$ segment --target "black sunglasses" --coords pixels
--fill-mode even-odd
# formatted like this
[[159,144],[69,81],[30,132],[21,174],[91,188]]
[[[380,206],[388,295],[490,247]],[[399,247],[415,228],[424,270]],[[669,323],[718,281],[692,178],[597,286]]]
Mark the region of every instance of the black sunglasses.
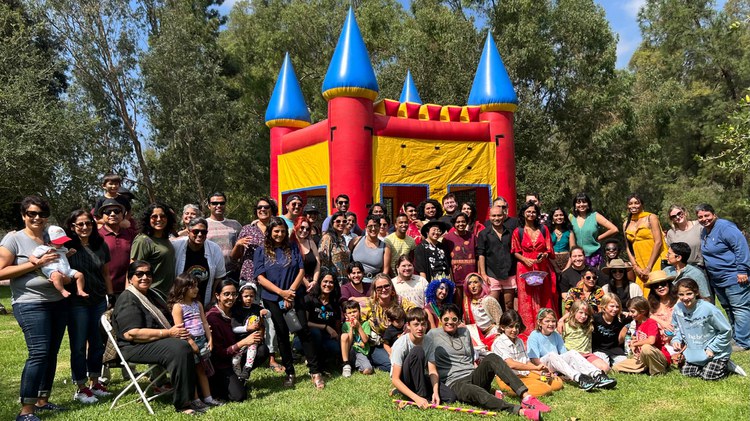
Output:
[[207,235],[208,231],[207,229],[194,229],[190,231],[192,234],[196,236],[201,234],[205,236]]
[[29,218],[33,219],[37,217],[44,218],[49,218],[50,214],[49,212],[41,211],[43,212],[29,211],[25,211],[24,214]]

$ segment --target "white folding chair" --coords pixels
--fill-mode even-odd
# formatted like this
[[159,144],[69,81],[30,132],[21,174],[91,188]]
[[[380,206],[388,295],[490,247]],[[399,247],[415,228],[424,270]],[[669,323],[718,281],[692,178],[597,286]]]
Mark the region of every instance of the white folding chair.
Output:
[[145,392],[167,373],[163,371],[149,382],[143,389],[138,381],[150,373],[159,366],[155,364],[151,365],[144,371],[135,376],[130,366],[124,357],[113,334],[113,329],[106,313],[101,318],[101,324],[105,331],[120,360],[120,364],[122,365],[123,373],[127,373],[129,379],[129,384],[115,397],[110,406],[110,410],[116,407],[118,400],[126,394],[130,389],[134,387],[140,396],[137,399],[117,405],[118,408],[125,405],[135,402],[142,401],[151,415],[155,415],[149,401],[151,401],[165,394],[171,393],[171,389],[148,397]]

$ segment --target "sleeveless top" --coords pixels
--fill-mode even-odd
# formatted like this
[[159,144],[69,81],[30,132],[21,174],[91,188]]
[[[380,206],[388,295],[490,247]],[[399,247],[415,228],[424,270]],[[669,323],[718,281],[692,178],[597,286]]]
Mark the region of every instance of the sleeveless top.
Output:
[[385,242],[378,240],[377,248],[373,249],[365,246],[366,238],[362,238],[355,247],[352,253],[352,261],[357,261],[362,263],[366,277],[371,277],[383,271],[383,265],[385,246]]
[[317,260],[311,248],[303,257],[303,261],[304,275],[311,277],[314,275],[317,264]]
[[194,301],[189,304],[179,304],[182,310],[184,326],[193,337],[206,336],[201,318],[199,305],[197,301]]
[[572,228],[576,238],[576,244],[583,248],[585,256],[590,256],[596,254],[598,250],[602,247],[597,240],[598,229],[599,227],[596,221],[597,212],[591,212],[585,219],[583,226],[579,227],[576,218],[573,214],[569,214],[569,219],[572,225]]
[[564,231],[558,241],[558,238],[554,231],[555,230],[551,230],[551,238],[553,249],[555,253],[560,253],[569,252],[570,248],[569,241],[570,235],[570,231]]

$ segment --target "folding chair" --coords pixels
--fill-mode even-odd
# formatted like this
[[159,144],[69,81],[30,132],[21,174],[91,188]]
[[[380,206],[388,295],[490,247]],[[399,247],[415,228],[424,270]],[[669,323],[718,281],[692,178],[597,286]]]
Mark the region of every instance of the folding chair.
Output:
[[136,389],[140,397],[134,400],[117,405],[118,408],[125,405],[138,401],[142,401],[151,415],[155,414],[149,402],[159,397],[172,392],[171,390],[165,391],[148,397],[145,392],[150,388],[166,374],[164,370],[157,376],[151,380],[149,384],[144,388],[137,382],[160,366],[156,364],[151,365],[144,371],[135,376],[128,363],[122,353],[113,334],[113,329],[107,314],[103,314],[100,321],[107,335],[108,339],[118,355],[124,373],[128,375],[130,382],[114,399],[111,404],[110,411],[115,407],[119,399],[129,391],[133,387]]

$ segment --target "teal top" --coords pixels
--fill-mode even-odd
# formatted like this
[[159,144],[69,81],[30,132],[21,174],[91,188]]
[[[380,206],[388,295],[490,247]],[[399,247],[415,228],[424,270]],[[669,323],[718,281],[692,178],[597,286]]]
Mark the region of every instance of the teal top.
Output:
[[593,256],[601,247],[597,239],[599,228],[599,226],[596,221],[597,212],[591,212],[585,219],[583,226],[579,228],[576,218],[573,214],[569,214],[569,219],[572,225],[577,245],[583,248],[585,256]]
[[569,252],[570,250],[569,237],[570,239],[570,230],[563,232],[559,240],[558,241],[557,235],[553,233],[551,236],[552,243],[554,252],[557,253]]

